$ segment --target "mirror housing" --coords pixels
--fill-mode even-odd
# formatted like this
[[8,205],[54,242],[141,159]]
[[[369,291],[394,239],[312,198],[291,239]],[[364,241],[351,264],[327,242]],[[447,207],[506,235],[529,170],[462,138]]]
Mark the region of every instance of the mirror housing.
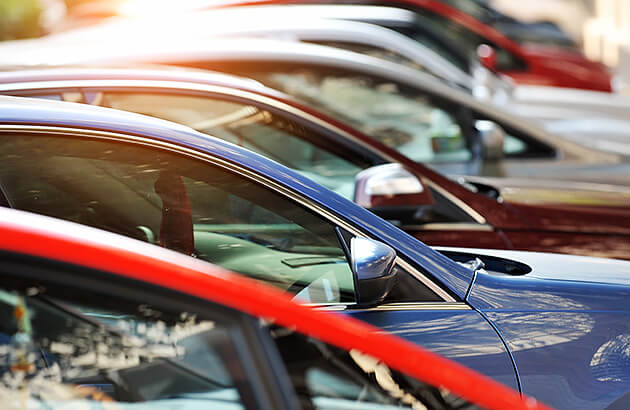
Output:
[[[422,205],[427,203],[428,192],[419,178],[404,168],[401,164],[394,163],[370,167],[358,173],[355,179],[355,190],[354,201],[359,205],[366,208],[372,208],[382,206]],[[429,199],[428,204],[433,202]]]
[[478,46],[476,51],[478,59],[483,66],[495,74],[497,71],[497,58],[495,49],[491,46],[486,44],[482,44]]
[[407,170],[399,163],[388,164],[375,166],[362,171],[355,177],[355,186],[354,201],[359,205],[369,210],[397,225],[412,221],[419,207],[433,204],[433,199],[430,192],[418,177]]
[[504,154],[504,144],[506,137],[505,130],[495,122],[487,120],[476,120],[474,126],[478,134],[482,149],[482,159],[485,161],[497,161],[503,158]]
[[377,241],[368,238],[358,237],[353,237],[350,242],[351,265],[355,278],[355,285],[357,301],[358,306],[363,307],[376,305],[382,302],[392,289],[397,279],[396,272],[393,268],[396,257],[395,251],[387,245]]

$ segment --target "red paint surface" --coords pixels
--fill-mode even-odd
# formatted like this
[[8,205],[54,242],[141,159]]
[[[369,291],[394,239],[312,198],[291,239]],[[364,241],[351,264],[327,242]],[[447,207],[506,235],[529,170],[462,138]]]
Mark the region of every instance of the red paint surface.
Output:
[[[101,241],[92,240],[48,230],[42,223],[35,226],[19,222],[20,213],[5,211],[3,219],[0,223],[0,249],[36,256],[115,273],[121,276],[138,280],[168,288],[226,305],[253,315],[272,319],[277,323],[315,337],[342,348],[359,350],[380,359],[389,366],[436,386],[441,386],[474,403],[489,409],[544,409],[548,408],[532,399],[522,399],[518,393],[494,381],[471,370],[394,336],[381,332],[376,328],[350,318],[319,311],[293,303],[287,294],[245,277],[230,273],[220,268],[201,262],[178,264],[150,255],[146,252],[139,253],[123,248],[127,238],[121,238],[120,247]],[[157,254],[172,254],[167,251],[155,248]]]

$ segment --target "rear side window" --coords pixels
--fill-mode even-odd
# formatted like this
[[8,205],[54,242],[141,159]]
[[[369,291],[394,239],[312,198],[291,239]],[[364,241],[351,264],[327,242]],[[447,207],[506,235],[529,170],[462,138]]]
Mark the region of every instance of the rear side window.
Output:
[[353,277],[334,225],[286,198],[250,180],[202,161],[180,156],[171,152],[118,142],[46,136],[18,135],[4,135],[0,140],[0,183],[10,205],[15,208],[80,223],[146,241],[206,260],[229,269],[264,281],[294,293],[309,293],[311,303],[350,302],[354,300]]

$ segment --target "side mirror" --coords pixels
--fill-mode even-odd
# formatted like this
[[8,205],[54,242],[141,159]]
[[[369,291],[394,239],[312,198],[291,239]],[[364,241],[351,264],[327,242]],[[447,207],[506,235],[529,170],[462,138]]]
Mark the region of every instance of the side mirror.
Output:
[[350,242],[351,264],[355,277],[355,283],[357,299],[357,304],[362,307],[366,306],[375,305],[383,301],[393,287],[396,281],[396,273],[393,268],[396,257],[395,251],[389,246],[377,241],[371,239],[359,237],[353,237]]
[[433,199],[430,192],[419,178],[404,168],[401,164],[394,163],[371,167],[359,173],[355,179],[355,189],[354,200],[357,204],[370,210],[385,219],[399,225],[412,220],[419,207],[433,204]]
[[477,120],[474,125],[480,140],[482,148],[482,159],[485,161],[497,161],[503,158],[504,154],[504,142],[506,138],[506,134],[503,128],[495,122],[486,120]]
[[496,52],[493,47],[486,44],[480,44],[477,49],[477,56],[482,65],[489,70],[495,73],[497,72],[497,59]]

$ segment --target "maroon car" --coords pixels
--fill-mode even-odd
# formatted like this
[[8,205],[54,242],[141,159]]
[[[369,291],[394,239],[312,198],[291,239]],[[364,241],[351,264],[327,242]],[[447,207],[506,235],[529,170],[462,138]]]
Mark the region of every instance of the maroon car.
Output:
[[[83,69],[57,69],[3,73],[0,77],[0,93],[80,102],[127,110],[176,121],[266,155],[311,177],[320,183],[372,210],[429,244],[434,245],[494,248],[566,253],[630,259],[630,189],[603,185],[474,178],[451,180],[351,128],[298,103],[285,95],[251,81],[220,74],[173,70]],[[3,156],[20,154],[3,152]]]

